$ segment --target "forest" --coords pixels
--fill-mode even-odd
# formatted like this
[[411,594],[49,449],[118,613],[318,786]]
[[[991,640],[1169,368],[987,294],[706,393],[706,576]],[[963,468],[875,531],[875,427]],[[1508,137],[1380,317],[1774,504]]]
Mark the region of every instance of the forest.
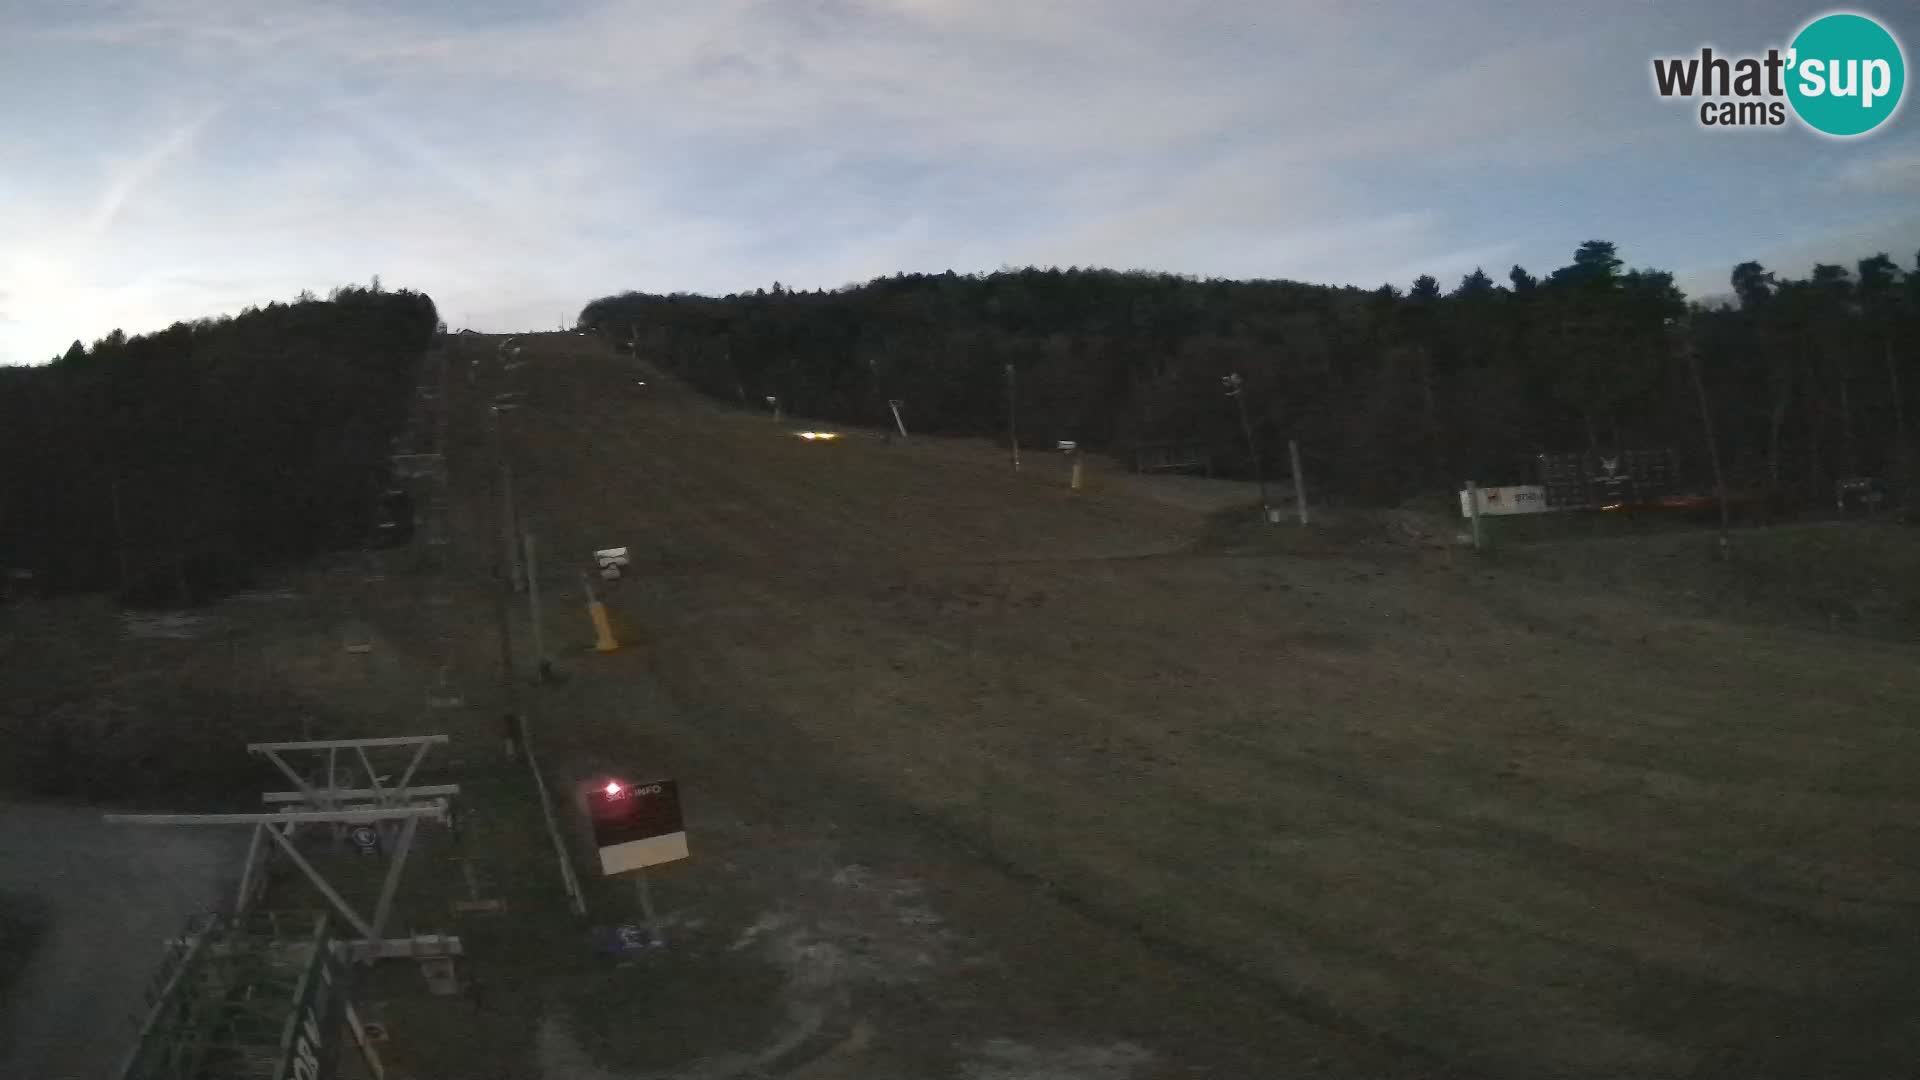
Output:
[[431,298],[408,290],[386,291],[374,286],[336,288],[325,301],[303,292],[297,301],[247,309],[238,316],[182,322],[155,333],[130,337],[117,330],[87,348],[79,342],[44,366],[0,367],[0,561],[15,591],[115,590],[129,603],[192,603],[243,585],[253,569],[365,542],[387,477],[391,440],[405,425],[422,356],[434,337],[438,318]]
[[1911,451],[1907,402],[1920,352],[1920,255],[1908,271],[1884,253],[1790,278],[1748,261],[1730,270],[1731,302],[1708,306],[1688,301],[1667,271],[1628,268],[1611,242],[1583,242],[1566,265],[1539,276],[1515,265],[1500,283],[1478,269],[1447,290],[1431,276],[1371,290],[1272,280],[1214,280],[1136,271],[1027,268],[984,275],[900,274],[825,292],[773,288],[722,297],[628,292],[591,301],[577,327],[626,343],[710,395],[752,409],[774,395],[792,415],[883,427],[889,399],[900,400],[910,429],[1006,438],[1010,418],[1023,446],[1046,448],[1063,439],[1124,456],[1131,447],[1176,442],[1204,443],[1220,471],[1247,476],[1252,456],[1222,379],[1238,374],[1266,475],[1286,475],[1286,441],[1295,439],[1321,489],[1358,501],[1394,501],[1475,480],[1483,484],[1534,482],[1538,454],[1572,451],[1671,450],[1690,489],[1711,491],[1706,419],[1710,417],[1730,488],[1787,507],[1830,501],[1836,480],[1866,474],[1898,488]]

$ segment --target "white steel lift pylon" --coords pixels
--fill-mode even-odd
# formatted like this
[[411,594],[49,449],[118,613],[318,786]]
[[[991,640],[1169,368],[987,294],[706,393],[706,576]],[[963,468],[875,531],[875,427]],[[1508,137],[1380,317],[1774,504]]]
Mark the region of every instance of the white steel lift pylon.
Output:
[[[421,819],[451,825],[453,818],[449,799],[460,791],[457,785],[411,785],[411,780],[430,747],[449,741],[442,735],[248,744],[249,752],[264,756],[295,784],[297,791],[263,792],[263,801],[278,808],[258,813],[149,814],[103,814],[107,822],[140,825],[197,826],[251,825],[253,829],[235,905],[236,912],[247,912],[265,882],[264,863],[269,843],[281,850],[360,937],[344,943],[355,960],[460,955],[464,952],[459,938],[441,934],[389,939],[383,936]],[[363,916],[294,845],[295,832],[302,824],[372,825],[381,831],[390,860],[373,912]],[[367,750],[390,747],[412,747],[414,751],[397,784],[384,784]],[[316,784],[289,765],[283,754],[314,751],[326,755],[323,779]],[[342,786],[343,777],[353,784],[354,762],[364,770],[365,786]],[[341,769],[341,751],[352,751],[353,762]]]
[[[264,757],[294,784],[297,790],[262,793],[262,802],[312,810],[399,806],[418,799],[449,797],[458,793],[458,785],[411,786],[411,781],[431,747],[447,743],[446,735],[424,735],[335,740],[251,743],[247,752]],[[377,771],[367,751],[372,749],[410,747],[414,749],[397,782],[384,786],[381,781],[391,776]],[[287,762],[284,755],[305,752],[326,754],[321,782],[314,783]],[[365,787],[341,786],[342,777],[352,778],[355,763],[364,774]],[[352,757],[343,767],[340,760],[343,751],[351,751]]]

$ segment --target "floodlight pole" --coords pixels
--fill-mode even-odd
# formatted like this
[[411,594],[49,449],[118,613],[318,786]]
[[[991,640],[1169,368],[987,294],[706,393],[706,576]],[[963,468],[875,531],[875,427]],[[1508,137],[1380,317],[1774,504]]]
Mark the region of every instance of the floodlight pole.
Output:
[[1222,381],[1227,387],[1228,396],[1234,398],[1238,406],[1238,412],[1258,485],[1263,522],[1271,521],[1272,514],[1260,451],[1254,435],[1244,397],[1244,379],[1236,373],[1223,377]]
[[[504,748],[509,759],[516,757],[520,726],[517,690],[514,674],[513,651],[505,560],[501,544],[494,544],[493,593],[501,669],[500,675],[503,695]],[[495,471],[495,497],[492,502],[496,538],[504,532],[505,518],[501,499],[500,480],[506,476],[498,410],[490,410],[493,454],[498,467]]]
[[1712,467],[1719,513],[1719,531],[1717,539],[1717,553],[1721,562],[1730,560],[1730,515],[1726,486],[1712,414],[1700,367],[1697,349],[1692,338],[1690,326],[1684,319],[1677,327],[1681,338],[1681,347],[1687,361],[1691,380],[1695,389]]
[[1476,552],[1482,549],[1483,537],[1480,508],[1481,499],[1477,482],[1468,479],[1465,483],[1467,497],[1472,547]]
[[130,587],[127,550],[120,494],[121,479],[117,474],[110,487],[112,510],[116,536],[116,548],[122,597],[124,601]]
[[1012,468],[1017,472],[1020,468],[1020,449],[1017,428],[1017,390],[1015,365],[1009,361],[1005,366],[1007,393],[1009,436]]
[[525,532],[524,537],[524,563],[526,590],[529,604],[533,655],[538,675],[544,681],[552,678],[552,664],[545,647],[541,602],[538,583],[535,538],[533,532]]
[[503,493],[505,534],[501,539],[506,547],[508,578],[514,592],[524,591],[523,571],[518,533],[519,521],[513,491],[513,477],[510,464],[503,460],[500,465],[501,477],[501,489]]
[[1299,523],[1303,526],[1309,524],[1309,512],[1300,452],[1297,440],[1289,439],[1289,450]]

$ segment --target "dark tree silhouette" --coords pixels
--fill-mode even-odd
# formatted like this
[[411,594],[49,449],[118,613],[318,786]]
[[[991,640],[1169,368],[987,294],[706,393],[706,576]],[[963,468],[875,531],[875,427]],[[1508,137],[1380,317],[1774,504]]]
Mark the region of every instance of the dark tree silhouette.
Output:
[[325,303],[308,299],[130,338],[117,329],[87,350],[76,344],[60,359],[42,367],[0,369],[0,566],[30,570],[51,590],[124,588],[130,599],[172,603],[197,599],[239,582],[251,567],[362,540],[388,467],[389,440],[404,424],[419,363],[436,323],[433,301],[422,294],[347,288]]
[[[1444,296],[1432,277],[1369,291],[1272,280],[1233,281],[1107,270],[1012,269],[989,275],[894,275],[824,293],[777,289],[723,297],[626,293],[588,303],[577,324],[622,343],[637,334],[639,351],[724,402],[754,402],[774,393],[792,413],[883,427],[887,399],[906,399],[918,430],[1005,437],[1004,366],[1020,372],[1020,437],[1044,446],[1061,437],[1107,451],[1166,440],[1211,443],[1226,470],[1250,476],[1235,413],[1218,391],[1221,375],[1240,373],[1256,444],[1270,452],[1299,438],[1326,491],[1390,500],[1475,477],[1489,482],[1530,479],[1536,453],[1590,447],[1674,447],[1697,486],[1708,484],[1699,395],[1712,400],[1729,486],[1828,504],[1834,479],[1849,472],[1894,472],[1909,447],[1907,400],[1920,343],[1920,276],[1878,256],[1862,261],[1857,279],[1839,267],[1817,267],[1805,281],[1781,280],[1755,262],[1733,268],[1736,309],[1690,309],[1666,271],[1629,268],[1612,242],[1589,240],[1543,279],[1513,265],[1502,286],[1477,269]],[[1694,351],[1675,347],[1673,327],[1683,321]]]

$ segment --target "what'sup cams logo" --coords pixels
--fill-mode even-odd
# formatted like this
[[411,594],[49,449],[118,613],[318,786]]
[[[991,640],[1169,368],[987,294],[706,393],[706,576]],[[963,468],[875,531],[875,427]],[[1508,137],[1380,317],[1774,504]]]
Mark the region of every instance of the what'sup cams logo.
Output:
[[1695,56],[1655,58],[1652,62],[1654,87],[1661,98],[1699,99],[1698,123],[1709,128],[1781,127],[1787,124],[1790,113],[1813,130],[1832,137],[1860,136],[1883,126],[1899,109],[1905,85],[1905,63],[1902,48],[1891,32],[1875,19],[1855,13],[1833,13],[1817,17],[1800,29],[1786,49],[1770,48],[1759,56],[1723,56],[1706,46]]

